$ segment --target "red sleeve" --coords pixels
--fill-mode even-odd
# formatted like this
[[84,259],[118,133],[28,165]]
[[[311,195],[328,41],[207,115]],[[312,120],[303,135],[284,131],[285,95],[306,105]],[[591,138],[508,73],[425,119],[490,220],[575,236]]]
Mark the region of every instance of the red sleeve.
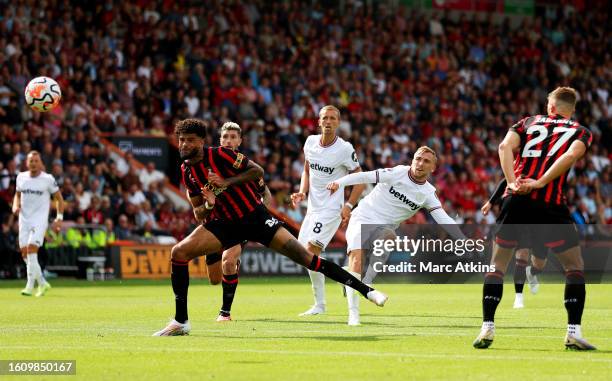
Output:
[[580,131],[578,135],[578,140],[582,141],[585,145],[587,149],[589,148],[592,142],[593,137],[591,131],[586,128],[582,126],[581,125]]
[[194,197],[202,193],[199,185],[197,184],[195,179],[194,179],[192,174],[190,168],[183,164],[181,166],[182,177],[181,178],[183,184],[188,191],[190,197]]
[[524,118],[518,122],[517,123],[510,127],[510,131],[513,131],[519,134],[520,135],[524,135],[526,130],[526,127],[528,123],[526,123],[529,118]]
[[245,171],[249,160],[246,156],[239,152],[223,147],[219,147],[213,151],[215,156],[219,158],[219,162],[226,166],[231,168],[236,172],[240,173]]

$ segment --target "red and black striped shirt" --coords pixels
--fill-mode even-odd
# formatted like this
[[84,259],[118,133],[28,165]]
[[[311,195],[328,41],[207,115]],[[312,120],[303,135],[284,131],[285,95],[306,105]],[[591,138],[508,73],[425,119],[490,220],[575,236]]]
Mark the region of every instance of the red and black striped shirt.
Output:
[[223,178],[229,178],[246,171],[249,159],[240,153],[224,147],[204,147],[204,155],[203,160],[197,163],[189,164],[185,162],[181,165],[182,175],[182,181],[189,193],[190,198],[202,194],[201,189],[205,187],[213,190],[216,195],[216,204],[208,219],[237,220],[254,211],[255,207],[262,203],[258,190],[258,185],[256,181],[251,181],[222,188],[216,187],[208,181],[208,172],[215,173]]
[[[588,149],[592,141],[592,133],[586,128],[575,121],[565,118],[560,115],[537,115],[524,118],[509,129],[519,134],[521,141],[520,150],[514,162],[514,172],[516,177],[521,175],[526,178],[539,179],[570,146],[576,140],[582,141]],[[567,171],[542,188],[531,192],[530,197],[534,199],[557,205],[566,204]]]

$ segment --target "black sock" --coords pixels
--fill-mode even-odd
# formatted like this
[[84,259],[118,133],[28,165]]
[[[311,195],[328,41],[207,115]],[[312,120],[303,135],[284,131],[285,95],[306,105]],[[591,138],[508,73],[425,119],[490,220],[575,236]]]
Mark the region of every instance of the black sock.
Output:
[[537,268],[532,265],[530,271],[532,275],[536,275],[542,273],[543,271]]
[[171,276],[172,286],[175,296],[175,304],[176,308],[175,313],[175,320],[180,323],[184,323],[188,319],[187,308],[187,300],[189,281],[188,261],[173,260],[171,262]]
[[496,272],[486,274],[483,289],[483,299],[482,303],[483,307],[483,321],[487,321],[494,322],[494,318],[497,307],[501,300],[503,292],[503,279],[504,273],[500,271],[494,271]]
[[568,271],[566,274],[566,283],[564,295],[564,302],[568,317],[568,324],[581,324],[581,319],[583,312],[585,302],[586,294],[584,273],[581,271]]
[[375,289],[367,286],[352,275],[333,262],[328,261],[320,257],[315,255],[309,267],[310,270],[322,273],[327,277],[335,281],[346,285],[358,291],[365,297],[367,297],[367,293]]
[[221,315],[225,316],[229,316],[231,311],[232,304],[235,296],[236,289],[238,285],[238,274],[232,274],[230,275],[223,275],[222,283],[223,295],[223,303],[220,312]]
[[526,278],[526,269],[527,263],[525,260],[517,259],[515,263],[514,279],[515,293],[523,293],[523,290]]

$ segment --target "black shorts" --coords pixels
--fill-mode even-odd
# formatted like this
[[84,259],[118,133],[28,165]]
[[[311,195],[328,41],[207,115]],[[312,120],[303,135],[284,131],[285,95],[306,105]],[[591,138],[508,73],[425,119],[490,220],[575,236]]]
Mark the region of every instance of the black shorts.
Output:
[[265,246],[269,245],[277,231],[283,226],[282,222],[271,215],[267,209],[262,205],[258,205],[253,211],[242,218],[234,221],[222,220],[213,220],[203,226],[212,233],[221,243],[224,249],[232,247],[245,241],[252,241],[260,243]]
[[503,247],[510,248],[518,247],[523,249],[527,243],[534,249],[533,253],[536,257],[545,258],[548,248],[557,253],[562,252],[579,244],[578,233],[569,212],[567,206],[547,204],[540,201],[533,200],[528,196],[508,196],[503,201],[500,213],[497,219],[498,229],[496,236],[496,243]]

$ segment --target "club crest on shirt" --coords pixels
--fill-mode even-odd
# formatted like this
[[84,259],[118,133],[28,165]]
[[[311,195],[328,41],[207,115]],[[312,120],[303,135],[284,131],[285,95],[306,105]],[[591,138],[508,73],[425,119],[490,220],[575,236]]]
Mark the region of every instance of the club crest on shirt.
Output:
[[233,162],[233,167],[236,169],[240,168],[241,165],[244,158],[244,155],[241,153],[236,153],[236,159],[234,163]]

